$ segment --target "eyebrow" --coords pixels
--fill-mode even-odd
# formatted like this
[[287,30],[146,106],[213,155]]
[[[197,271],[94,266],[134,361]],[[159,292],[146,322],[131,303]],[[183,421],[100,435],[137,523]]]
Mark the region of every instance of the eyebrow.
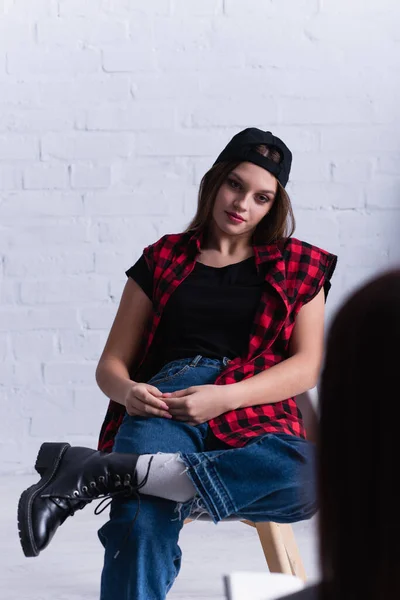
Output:
[[[233,171],[229,174],[232,175],[233,175],[239,179],[241,183],[244,183],[243,179],[234,171]],[[262,190],[258,193],[263,193],[267,194],[270,193],[275,194],[275,191],[270,189],[268,190]]]

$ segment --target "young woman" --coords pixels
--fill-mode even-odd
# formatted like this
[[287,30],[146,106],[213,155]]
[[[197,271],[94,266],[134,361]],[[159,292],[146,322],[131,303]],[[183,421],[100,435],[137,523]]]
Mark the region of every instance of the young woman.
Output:
[[208,512],[215,523],[229,516],[258,521],[292,522],[310,518],[316,511],[313,444],[308,442],[295,396],[313,387],[317,382],[323,351],[324,304],[337,256],[293,237],[294,219],[286,188],[293,155],[279,138],[253,127],[235,134],[201,181],[196,215],[184,233],[169,234],[144,249],[142,258],[125,273],[129,275],[112,328],[97,368],[96,379],[101,390],[111,399],[99,440],[98,451],[54,443],[42,444],[35,467],[43,479],[22,494],[19,507],[20,538],[26,556],[36,556],[49,542],[56,529],[69,516],[95,498],[112,497],[110,519],[98,532],[106,553],[101,584],[101,600],[163,600],[179,572],[181,557],[178,539],[183,522],[193,509]]
[[354,292],[338,310],[329,331],[319,393],[320,425],[318,457],[319,521],[319,540],[321,571],[321,583],[290,596],[287,600],[388,600],[400,597],[400,581],[399,577],[400,553],[398,541],[400,532],[397,516],[399,501],[397,489],[400,453],[397,437],[400,412],[397,371],[399,360],[398,348],[400,341],[400,269],[388,271],[371,279]]

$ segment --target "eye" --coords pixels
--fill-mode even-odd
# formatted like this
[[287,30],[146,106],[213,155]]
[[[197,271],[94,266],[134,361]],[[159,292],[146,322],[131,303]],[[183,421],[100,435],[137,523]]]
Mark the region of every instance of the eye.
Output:
[[238,189],[240,188],[240,184],[236,181],[234,179],[228,178],[228,184],[234,189]]
[[270,200],[270,198],[266,196],[260,196],[259,199],[262,200],[263,203],[269,202]]

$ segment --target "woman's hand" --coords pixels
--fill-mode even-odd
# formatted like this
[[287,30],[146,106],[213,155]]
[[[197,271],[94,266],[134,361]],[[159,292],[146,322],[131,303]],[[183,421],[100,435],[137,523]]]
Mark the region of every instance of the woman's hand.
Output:
[[174,419],[185,422],[194,426],[208,421],[219,416],[232,408],[229,404],[227,390],[228,386],[208,384],[206,385],[194,386],[181,390],[170,393],[163,393],[162,398],[169,407],[169,412]]
[[163,401],[162,396],[163,395],[158,388],[146,383],[132,383],[128,390],[125,400],[125,404],[127,412],[130,416],[155,417],[161,417],[172,418],[168,411],[168,405]]

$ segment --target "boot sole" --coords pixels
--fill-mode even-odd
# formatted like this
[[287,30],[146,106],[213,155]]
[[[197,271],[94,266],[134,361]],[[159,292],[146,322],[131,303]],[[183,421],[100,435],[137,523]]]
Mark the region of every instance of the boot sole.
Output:
[[38,556],[40,552],[35,542],[32,524],[32,509],[33,503],[36,498],[42,491],[55,477],[64,454],[71,445],[67,443],[45,443],[41,445],[35,464],[35,469],[41,476],[41,480],[24,491],[20,497],[18,505],[18,529],[20,542],[25,556],[30,557]]

